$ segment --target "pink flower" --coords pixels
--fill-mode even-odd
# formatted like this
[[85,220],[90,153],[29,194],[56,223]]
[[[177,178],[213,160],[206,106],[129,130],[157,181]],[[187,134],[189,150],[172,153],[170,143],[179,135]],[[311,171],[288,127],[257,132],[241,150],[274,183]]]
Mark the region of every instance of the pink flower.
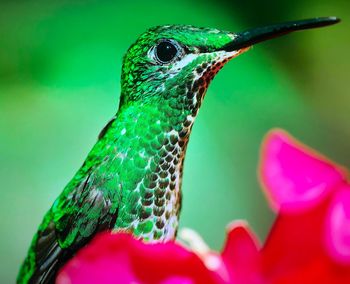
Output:
[[185,284],[204,283],[218,283],[214,281],[215,275],[207,269],[201,259],[195,254],[187,250],[183,247],[172,242],[161,244],[146,244],[133,238],[130,234],[122,233],[112,234],[107,232],[99,235],[87,246],[78,252],[76,256],[68,263],[60,273],[57,279],[57,283],[61,284],[76,283],[86,284],[99,283],[103,284],[132,283],[151,283],[172,284],[181,283]]
[[296,141],[283,131],[277,129],[268,135],[262,150],[261,173],[262,182],[270,199],[270,203],[278,214],[275,222],[266,242],[260,252],[262,274],[272,283],[350,283],[350,186],[347,181],[345,170]]
[[261,245],[254,234],[244,222],[235,222],[230,225],[226,243],[221,254],[206,250],[189,250],[178,244],[171,242],[164,244],[148,244],[135,240],[131,235],[104,233],[97,237],[68,263],[60,273],[57,279],[57,284],[103,283],[164,283],[168,284],[207,283],[258,284],[324,284],[328,283],[341,284],[350,283],[350,186],[346,179],[346,171],[295,140],[281,130],[276,130],[269,133],[262,148],[260,171],[261,180],[270,204],[277,214],[276,220],[265,243]]

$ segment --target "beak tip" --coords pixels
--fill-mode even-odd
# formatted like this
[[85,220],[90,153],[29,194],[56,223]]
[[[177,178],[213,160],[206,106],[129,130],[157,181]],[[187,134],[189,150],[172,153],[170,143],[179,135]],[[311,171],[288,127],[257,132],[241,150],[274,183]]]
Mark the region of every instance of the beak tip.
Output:
[[334,22],[332,23],[337,23],[341,22],[341,19],[337,17],[333,16],[329,17],[330,21]]
[[333,16],[329,16],[331,17],[323,17],[319,18],[319,23],[324,25],[324,26],[336,24],[342,21],[341,20],[341,19],[337,17]]

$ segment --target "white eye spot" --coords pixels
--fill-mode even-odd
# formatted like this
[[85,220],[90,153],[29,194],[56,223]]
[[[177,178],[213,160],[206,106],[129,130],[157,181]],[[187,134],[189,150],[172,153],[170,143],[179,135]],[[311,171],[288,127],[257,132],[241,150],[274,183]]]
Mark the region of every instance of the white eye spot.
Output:
[[126,131],[126,129],[124,127],[121,131],[121,135],[125,135]]

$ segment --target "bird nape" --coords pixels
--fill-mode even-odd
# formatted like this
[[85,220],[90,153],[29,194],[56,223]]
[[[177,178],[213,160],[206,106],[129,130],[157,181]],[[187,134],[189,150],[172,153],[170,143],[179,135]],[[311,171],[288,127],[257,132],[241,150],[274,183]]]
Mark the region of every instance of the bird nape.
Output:
[[249,30],[239,33],[182,25],[172,25],[155,27],[142,34],[129,49],[123,60],[121,83],[121,98],[118,112],[102,131],[98,140],[88,155],[85,161],[46,214],[33,239],[27,256],[19,272],[17,283],[53,283],[58,271],[77,251],[91,240],[96,233],[106,230],[125,231],[132,233],[136,237],[151,242],[164,242],[175,238],[181,206],[181,184],[184,159],[187,145],[193,124],[209,84],[216,74],[226,62],[244,52],[253,44],[295,31],[334,24],[340,21],[334,17],[326,17],[278,24]]

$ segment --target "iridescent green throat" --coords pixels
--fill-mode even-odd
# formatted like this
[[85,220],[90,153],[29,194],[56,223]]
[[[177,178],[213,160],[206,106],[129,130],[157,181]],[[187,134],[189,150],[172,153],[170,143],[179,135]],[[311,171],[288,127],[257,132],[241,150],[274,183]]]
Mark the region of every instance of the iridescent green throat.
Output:
[[[120,111],[115,121],[103,138],[107,141],[113,141],[113,137],[119,137],[114,146],[114,159],[117,166],[112,166],[113,172],[118,173],[120,179],[118,187],[123,191],[115,227],[118,229],[123,228],[132,231],[134,235],[139,236],[146,240],[158,240],[162,241],[174,238],[176,234],[181,206],[181,187],[183,164],[187,145],[192,126],[210,81],[225,63],[227,59],[217,61],[218,57],[212,54],[212,62],[207,58],[206,62],[201,64],[194,60],[193,66],[198,66],[189,72],[183,69],[184,78],[172,86],[165,85],[165,91],[161,94],[147,98],[144,102],[136,101],[130,101]],[[109,144],[105,142],[100,141],[104,144]]]
[[[100,145],[108,152],[100,166],[105,168],[104,172],[109,172],[114,185],[114,190],[121,192],[117,195],[120,200],[118,214],[114,227],[118,230],[123,229],[130,231],[135,235],[147,240],[164,240],[174,238],[178,223],[178,219],[181,203],[181,186],[182,168],[188,137],[193,120],[191,116],[181,112],[170,117],[167,114],[168,105],[151,102],[144,104],[137,102],[130,102],[127,106],[122,108],[114,121],[96,146]],[[98,148],[98,152],[103,150]]]

